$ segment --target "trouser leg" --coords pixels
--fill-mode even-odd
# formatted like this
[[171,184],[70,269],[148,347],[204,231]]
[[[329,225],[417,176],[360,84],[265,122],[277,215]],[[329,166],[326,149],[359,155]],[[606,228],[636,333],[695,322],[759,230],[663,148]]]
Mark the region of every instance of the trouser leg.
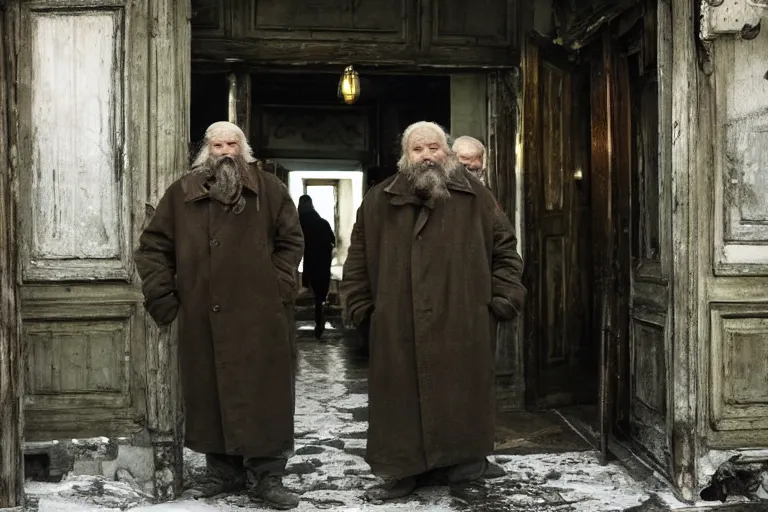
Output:
[[206,459],[207,473],[211,476],[221,480],[232,480],[244,474],[243,457],[223,454],[206,454]]
[[265,475],[276,475],[280,476],[284,475],[287,462],[287,457],[282,455],[274,457],[253,457],[245,458],[244,462],[244,466],[250,478],[258,478]]
[[320,339],[325,329],[325,321],[323,301],[317,298],[315,300],[315,328],[314,330],[316,338]]

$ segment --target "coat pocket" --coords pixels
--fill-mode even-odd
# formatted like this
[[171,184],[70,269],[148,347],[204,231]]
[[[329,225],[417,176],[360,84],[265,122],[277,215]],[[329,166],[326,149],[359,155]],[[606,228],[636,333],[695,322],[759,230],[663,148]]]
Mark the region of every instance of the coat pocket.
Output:
[[179,301],[174,293],[171,293],[145,303],[145,307],[148,313],[159,326],[168,325],[174,321],[178,313],[180,305]]
[[278,272],[277,278],[279,295],[284,305],[292,305],[295,301],[297,294],[297,289],[295,282],[286,279],[281,277]]

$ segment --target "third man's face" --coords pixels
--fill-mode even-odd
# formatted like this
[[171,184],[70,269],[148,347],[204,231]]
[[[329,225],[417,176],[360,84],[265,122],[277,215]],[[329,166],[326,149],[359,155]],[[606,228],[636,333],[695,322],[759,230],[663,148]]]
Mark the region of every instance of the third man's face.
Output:
[[456,154],[459,160],[467,169],[476,171],[482,169],[482,156],[476,152],[472,151],[460,150],[456,152]]
[[407,147],[408,159],[411,164],[419,164],[429,162],[443,164],[446,159],[446,154],[444,146],[444,142],[439,135],[432,130],[416,130],[409,138]]
[[233,135],[210,139],[209,143],[210,147],[210,154],[215,157],[224,156],[231,156],[233,157],[239,154],[241,150],[240,143],[237,136]]

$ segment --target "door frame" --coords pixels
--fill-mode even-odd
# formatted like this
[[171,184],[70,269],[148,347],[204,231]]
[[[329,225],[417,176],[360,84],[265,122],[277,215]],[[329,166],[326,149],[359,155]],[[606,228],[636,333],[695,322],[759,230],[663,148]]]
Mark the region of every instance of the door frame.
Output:
[[24,499],[24,460],[23,456],[24,438],[23,430],[24,420],[23,396],[24,392],[24,354],[22,346],[17,243],[16,188],[13,184],[14,164],[11,141],[15,134],[15,126],[10,117],[15,97],[14,78],[16,71],[14,32],[14,21],[18,19],[18,3],[0,4],[0,298],[0,400],[0,491],[0,509],[23,511]]
[[599,339],[599,446],[602,462],[607,463],[609,455],[609,442],[613,437],[613,431],[616,382],[612,376],[615,365],[618,300],[617,277],[615,266],[615,257],[613,249],[616,239],[615,221],[617,141],[616,133],[618,96],[616,86],[614,43],[610,27],[604,29],[591,60],[590,80],[591,102],[591,124],[592,224],[593,243],[596,249],[593,255],[594,267],[594,301],[595,334]]

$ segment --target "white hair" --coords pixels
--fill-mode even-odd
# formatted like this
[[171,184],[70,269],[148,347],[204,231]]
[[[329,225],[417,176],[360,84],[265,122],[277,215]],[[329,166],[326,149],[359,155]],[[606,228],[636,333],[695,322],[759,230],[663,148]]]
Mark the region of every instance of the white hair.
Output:
[[225,121],[220,121],[210,125],[206,130],[202,146],[194,160],[191,168],[196,168],[205,162],[210,156],[210,141],[217,138],[222,138],[233,135],[237,138],[241,148],[241,152],[248,164],[257,161],[253,155],[253,151],[245,136],[244,132],[235,124]]
[[398,169],[404,169],[408,164],[408,141],[413,134],[418,131],[430,131],[437,134],[447,154],[451,152],[451,148],[449,144],[449,137],[445,130],[439,125],[435,123],[426,121],[420,121],[410,125],[405,129],[401,138],[401,156],[397,164]]
[[473,150],[480,155],[484,155],[485,151],[484,145],[477,139],[473,137],[469,136],[461,136],[456,138],[453,144],[452,148],[455,153],[458,149],[462,147]]
[[462,148],[472,150],[481,157],[482,163],[482,167],[486,168],[486,153],[485,146],[476,138],[469,136],[461,136],[456,138],[452,147],[453,152],[456,153]]

